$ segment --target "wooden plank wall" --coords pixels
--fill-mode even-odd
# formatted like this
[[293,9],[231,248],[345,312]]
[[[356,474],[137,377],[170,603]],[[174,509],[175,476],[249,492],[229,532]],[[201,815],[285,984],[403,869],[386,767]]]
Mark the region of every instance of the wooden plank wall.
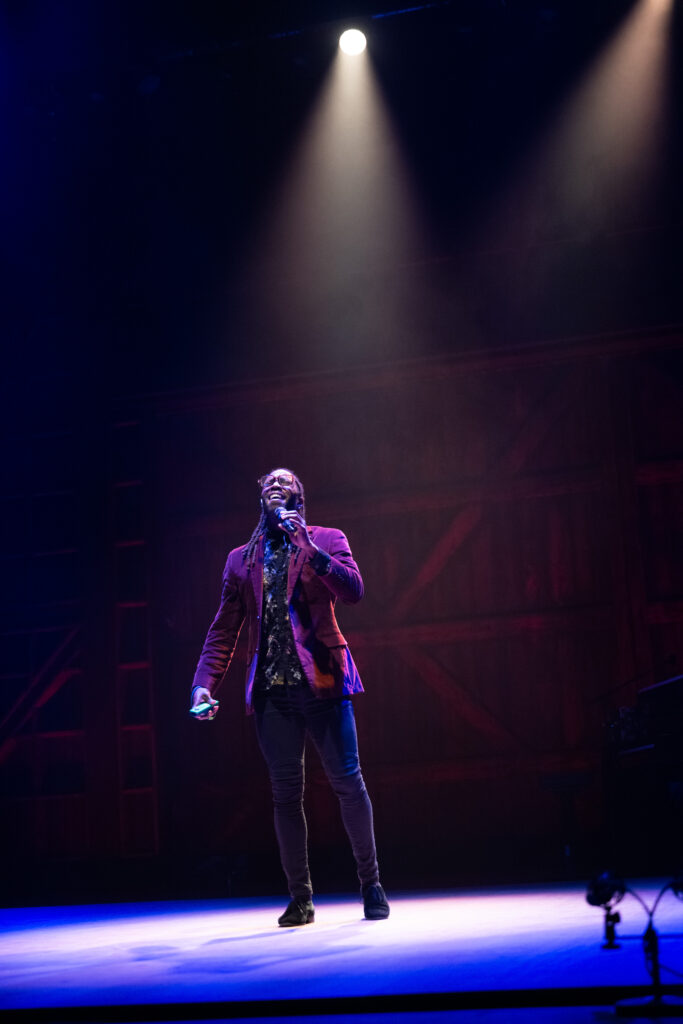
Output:
[[[274,856],[266,776],[241,704],[243,657],[232,667],[222,690],[222,713],[211,727],[197,726],[180,714],[205,630],[213,617],[225,553],[248,537],[257,517],[257,476],[274,465],[291,465],[306,483],[309,522],[341,526],[348,535],[367,584],[364,603],[338,612],[368,691],[356,702],[362,760],[373,799],[385,869],[401,883],[462,880],[526,870],[554,875],[586,869],[610,854],[601,767],[606,721],[615,708],[634,703],[638,689],[675,672],[682,659],[683,567],[679,526],[683,509],[683,428],[680,349],[672,339],[622,342],[506,357],[417,363],[410,366],[276,382],[161,400],[148,411],[154,494],[157,650],[162,794],[166,842],[179,851]],[[312,845],[322,871],[345,855],[337,811],[312,756],[308,797]]]
[[[225,554],[248,537],[258,516],[256,477],[276,464],[292,465],[306,483],[309,523],[336,524],[347,532],[366,582],[365,600],[338,613],[367,688],[356,704],[363,766],[374,804],[384,877],[392,885],[452,884],[493,878],[578,876],[630,850],[629,821],[615,824],[603,763],[606,721],[620,707],[633,705],[642,686],[682,673],[683,656],[683,338],[664,334],[586,339],[559,345],[247,384],[122,401],[108,424],[71,424],[69,437],[89,439],[79,459],[53,459],[40,479],[7,478],[5,568],[19,578],[22,564],[42,566],[48,552],[80,551],[77,589],[59,576],[60,591],[5,589],[2,686],[2,807],[15,839],[3,855],[9,864],[31,864],[30,878],[81,880],[85,863],[98,884],[129,861],[128,877],[140,880],[141,857],[169,892],[182,892],[193,879],[211,892],[280,886],[267,778],[242,701],[242,647],[221,691],[221,713],[211,725],[198,725],[187,716],[189,686],[202,640],[216,608]],[[307,798],[314,870],[320,885],[352,885],[353,869],[335,804],[313,755],[309,757]],[[648,769],[632,764],[616,815],[630,817],[630,784],[644,803],[633,820],[648,820]],[[44,531],[31,509],[49,483],[56,503]],[[67,658],[58,645],[73,633],[79,641]],[[65,494],[80,516],[61,514]]]

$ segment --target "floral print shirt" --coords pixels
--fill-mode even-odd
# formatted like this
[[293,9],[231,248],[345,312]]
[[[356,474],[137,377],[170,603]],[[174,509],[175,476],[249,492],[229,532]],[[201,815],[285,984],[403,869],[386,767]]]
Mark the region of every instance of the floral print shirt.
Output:
[[299,684],[303,681],[303,673],[296,649],[288,608],[287,593],[288,572],[292,548],[291,540],[279,529],[278,533],[265,533],[263,575],[263,606],[260,653],[257,677],[259,688],[266,689],[276,686]]

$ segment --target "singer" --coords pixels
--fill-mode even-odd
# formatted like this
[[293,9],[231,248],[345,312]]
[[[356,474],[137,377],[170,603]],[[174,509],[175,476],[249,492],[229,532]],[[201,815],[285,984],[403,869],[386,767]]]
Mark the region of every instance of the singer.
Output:
[[374,920],[388,918],[390,909],[379,879],[371,805],[361,773],[351,695],[363,691],[362,683],[333,611],[336,599],[352,605],[363,597],[363,582],[345,536],[340,530],[306,525],[304,488],[297,476],[288,469],[278,468],[259,479],[261,517],[247,544],[230,551],[224,570],[221,603],[207,635],[194,677],[191,706],[208,705],[196,718],[212,719],[219,709],[214,695],[230,664],[240,630],[246,619],[248,631],[246,713],[253,713],[258,741],[268,768],[273,793],[275,829],[291,900],[278,922],[283,928],[311,923],[315,915],[308,861],[307,828],[303,805],[305,740],[307,733],[316,747],[331,787],[339,799],[342,818],[356,862],[365,917]]

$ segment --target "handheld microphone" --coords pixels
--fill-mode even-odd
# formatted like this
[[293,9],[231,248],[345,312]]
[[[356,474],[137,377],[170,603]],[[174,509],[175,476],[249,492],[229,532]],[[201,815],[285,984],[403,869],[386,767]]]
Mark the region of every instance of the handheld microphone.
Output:
[[275,510],[276,516],[280,524],[287,533],[292,534],[296,528],[295,524],[286,519],[283,514],[285,510],[278,506]]

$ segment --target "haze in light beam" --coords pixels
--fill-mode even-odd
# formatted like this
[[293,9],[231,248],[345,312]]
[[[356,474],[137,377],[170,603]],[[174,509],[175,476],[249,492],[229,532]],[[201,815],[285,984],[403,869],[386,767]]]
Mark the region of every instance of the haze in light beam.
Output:
[[395,270],[417,258],[422,246],[420,223],[405,166],[366,53],[352,59],[339,52],[289,166],[285,168],[280,186],[266,210],[249,255],[247,278],[251,305],[243,322],[245,330],[280,340],[317,364],[323,351],[378,358],[401,352],[414,332],[415,311],[409,290],[397,283]]
[[544,138],[522,165],[510,187],[493,210],[484,244],[493,247],[518,246],[523,239],[530,245],[551,237],[591,235],[597,231],[626,230],[642,222],[643,214],[653,195],[653,178],[661,159],[663,130],[668,112],[667,91],[672,0],[639,0],[604,51],[597,56],[583,80],[560,112],[555,114]]

